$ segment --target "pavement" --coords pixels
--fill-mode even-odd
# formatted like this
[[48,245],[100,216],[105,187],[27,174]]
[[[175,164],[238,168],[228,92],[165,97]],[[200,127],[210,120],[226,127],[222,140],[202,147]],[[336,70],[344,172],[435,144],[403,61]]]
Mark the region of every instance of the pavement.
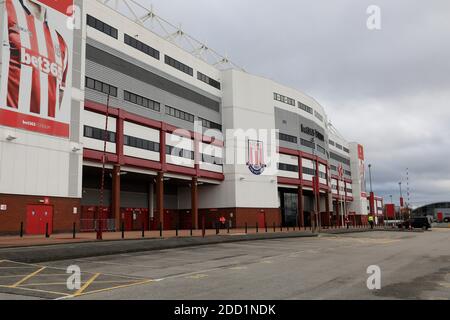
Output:
[[[318,237],[264,239],[256,241],[227,242],[188,247],[45,262],[33,264],[8,261],[0,261],[0,299],[144,299],[154,300],[165,299],[183,300],[187,299],[200,300],[255,299],[259,300],[272,299],[292,300],[301,299],[421,299],[450,300],[450,229],[436,229],[428,232],[358,232],[343,234],[322,234]],[[377,265],[381,270],[381,290],[369,290],[366,284],[368,276],[367,267]],[[74,290],[67,289],[67,267],[76,265],[81,269],[81,288]]]
[[[203,238],[201,230],[197,230],[190,234],[190,230],[174,231],[164,231],[162,238],[159,232],[146,232],[142,238],[142,232],[126,232],[123,240],[121,232],[111,233],[104,233],[102,241],[97,241],[95,233],[80,234],[74,239],[65,234],[56,235],[49,238],[43,236],[11,237],[0,237],[0,259],[20,262],[31,263],[88,257],[166,249],[220,243],[280,238],[301,237],[316,237],[319,235],[308,229],[281,229],[277,228],[259,229],[246,229],[220,230],[218,235],[215,230],[206,230]],[[372,231],[367,228],[341,228],[337,229],[322,229],[321,233],[337,234],[342,233],[365,232]]]

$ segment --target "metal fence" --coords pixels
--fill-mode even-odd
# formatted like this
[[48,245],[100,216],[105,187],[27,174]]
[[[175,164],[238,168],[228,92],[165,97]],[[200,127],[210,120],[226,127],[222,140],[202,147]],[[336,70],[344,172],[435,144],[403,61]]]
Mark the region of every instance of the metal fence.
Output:
[[92,232],[97,230],[97,226],[99,222],[100,221],[102,228],[102,230],[106,232],[111,231],[116,231],[115,223],[115,219],[104,219],[100,220],[94,219],[81,219],[80,222],[80,231],[83,232]]

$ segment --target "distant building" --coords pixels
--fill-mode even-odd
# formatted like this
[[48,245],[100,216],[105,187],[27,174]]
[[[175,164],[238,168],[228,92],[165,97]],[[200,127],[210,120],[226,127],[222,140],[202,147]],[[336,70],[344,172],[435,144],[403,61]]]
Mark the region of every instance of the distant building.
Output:
[[421,216],[433,216],[435,220],[445,222],[450,222],[450,202],[443,202],[439,203],[436,203],[427,205],[413,210],[412,214],[414,217]]

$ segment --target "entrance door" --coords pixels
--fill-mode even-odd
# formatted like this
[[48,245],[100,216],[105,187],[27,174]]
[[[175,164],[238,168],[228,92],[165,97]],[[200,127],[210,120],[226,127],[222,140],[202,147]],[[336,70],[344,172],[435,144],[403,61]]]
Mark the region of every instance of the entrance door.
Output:
[[264,228],[266,223],[265,217],[265,213],[263,212],[259,212],[257,215],[258,220],[258,224],[259,228]]
[[53,212],[53,207],[44,205],[28,205],[27,208],[27,214],[26,233],[32,235],[44,235],[46,231],[46,226],[48,223],[48,230],[49,236],[52,232]]
[[284,193],[283,196],[283,202],[282,206],[283,218],[284,225],[288,227],[293,227],[298,225],[298,221],[297,223],[298,218],[297,213],[298,215],[298,195],[293,193]]

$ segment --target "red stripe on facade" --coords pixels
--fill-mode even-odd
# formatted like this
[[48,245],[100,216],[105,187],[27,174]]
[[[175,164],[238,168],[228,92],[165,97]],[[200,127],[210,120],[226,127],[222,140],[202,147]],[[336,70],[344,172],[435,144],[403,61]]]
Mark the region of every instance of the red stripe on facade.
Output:
[[[21,69],[21,44],[20,31],[15,28],[17,24],[17,17],[15,9],[13,4],[11,0],[6,0],[6,7],[8,18],[8,27],[10,50],[11,57],[9,62],[8,81],[7,106],[12,107],[10,108],[18,109],[19,101],[20,75]],[[6,51],[6,48],[2,49]]]

